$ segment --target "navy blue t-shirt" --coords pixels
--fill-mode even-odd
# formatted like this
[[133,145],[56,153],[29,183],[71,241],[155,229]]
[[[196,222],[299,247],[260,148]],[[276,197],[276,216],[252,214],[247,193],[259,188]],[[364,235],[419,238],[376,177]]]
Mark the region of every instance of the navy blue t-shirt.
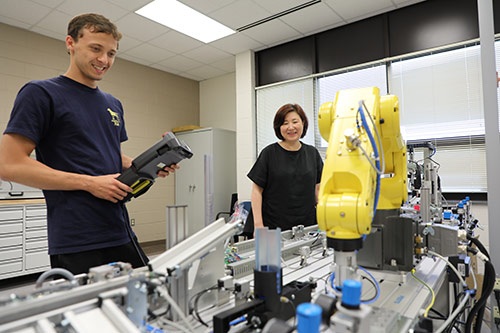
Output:
[[[52,79],[28,82],[19,92],[14,104],[10,120],[4,133],[16,133],[28,137],[36,144],[36,156],[39,161],[54,169],[93,176],[118,173],[122,172],[121,143],[127,139],[121,102],[111,95],[79,83],[64,76],[60,76]],[[44,190],[48,213],[48,228],[49,254],[64,254],[122,245],[130,241],[126,230],[123,205],[100,199],[85,191],[66,191]]]
[[263,188],[262,199],[262,216],[264,225],[272,229],[279,227],[283,230],[288,230],[297,225],[307,226],[316,224],[316,197],[315,193],[316,185],[320,183],[323,166],[323,162],[319,153],[315,147],[303,143],[299,151],[289,151],[281,147],[279,143],[273,143],[262,150],[255,163],[247,176],[257,185]]

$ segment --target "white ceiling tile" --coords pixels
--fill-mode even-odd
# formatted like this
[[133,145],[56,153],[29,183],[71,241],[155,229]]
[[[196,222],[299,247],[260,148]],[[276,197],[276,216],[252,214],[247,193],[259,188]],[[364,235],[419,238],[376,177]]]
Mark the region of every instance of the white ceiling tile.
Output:
[[120,7],[131,11],[135,11],[141,8],[148,3],[152,1],[153,0],[107,0],[107,1],[116,5]]
[[58,11],[54,10],[39,22],[36,27],[46,30],[52,31],[63,36],[63,41],[67,34],[67,30],[68,22],[71,20],[72,16]]
[[260,48],[257,48],[251,51],[257,52],[268,48],[269,48],[269,45],[267,45]]
[[165,72],[167,72],[173,74],[178,74],[182,72],[180,71],[169,68],[166,67],[159,64],[153,64],[149,66],[151,67]]
[[394,7],[386,7],[388,8],[383,8],[372,12],[363,14],[363,15],[352,18],[347,20],[348,23],[356,22],[357,21],[372,17],[383,13],[388,12],[394,9]]
[[134,13],[132,13],[114,22],[118,27],[119,31],[141,41],[148,41],[170,30],[170,29],[164,26],[143,17]]
[[124,52],[139,45],[143,43],[143,42],[124,34],[120,40],[119,43],[119,47],[118,49],[119,53]]
[[118,56],[116,57],[123,59],[140,64],[148,66],[148,62],[143,59],[135,57],[125,54],[118,54]]
[[264,45],[241,33],[236,33],[210,43],[213,46],[228,53],[233,54],[237,54],[245,51],[255,49]]
[[[118,57],[141,64],[187,77],[197,81],[234,71],[234,55],[249,50],[257,51],[311,34],[334,28],[341,25],[426,0],[325,0],[236,34],[231,35],[208,44],[204,44],[192,38],[133,13],[152,0],[0,0],[0,22],[31,31],[63,41],[66,35],[67,24],[72,17],[83,12],[95,12],[103,14],[117,24],[119,30],[123,35],[120,46]],[[238,28],[306,3],[311,0],[179,0],[187,5],[234,29]]]
[[318,33],[335,28],[346,24],[348,22],[344,21],[340,21],[336,23],[329,26],[323,26],[315,30],[313,30],[307,33],[307,35],[310,35]]
[[2,16],[15,18],[15,20],[32,25],[36,23],[49,13],[51,9],[45,6],[26,0],[2,0],[0,4],[0,12]]
[[209,0],[211,1],[203,0],[179,0],[179,2],[183,3],[188,6],[202,13],[207,14],[226,6],[236,1],[234,0]]
[[39,34],[53,38],[59,40],[64,41],[66,37],[66,34],[64,33],[60,33],[50,30],[45,29],[38,26],[35,26],[29,30]]
[[270,13],[251,1],[247,0],[239,0],[232,3],[227,6],[215,11],[210,13],[210,17],[227,26],[235,30],[239,28],[262,19],[270,16]]
[[0,22],[3,23],[13,26],[18,27],[24,29],[29,29],[31,26],[31,24],[19,21],[19,20],[14,19],[0,15]]
[[230,56],[230,57],[220,60],[210,64],[213,67],[223,70],[227,72],[234,72],[235,70],[235,56]]
[[399,8],[400,8],[411,5],[421,2],[426,1],[424,0],[393,0],[393,3],[395,3],[398,9]]
[[[320,2],[311,6],[307,7],[295,12],[280,17],[280,19],[301,33],[306,34],[319,29],[322,27],[337,24],[344,21],[333,10],[323,3]],[[304,20],[303,17],[313,17],[315,20]]]
[[147,43],[144,43],[123,53],[134,57],[143,59],[148,62],[148,64],[158,63],[160,61],[170,57],[174,56],[175,54],[171,52],[157,47]]
[[298,6],[311,1],[312,0],[271,0],[273,1],[267,0],[252,0],[263,8],[267,10],[272,14],[274,14],[279,13]]
[[97,13],[103,15],[112,21],[114,21],[126,15],[128,11],[111,3],[105,1],[97,0],[87,0],[83,1],[79,0],[67,0],[63,3],[57,7],[58,10],[67,14],[71,15],[72,17],[84,13]]
[[170,31],[160,36],[149,41],[150,43],[159,47],[173,52],[179,54],[193,49],[204,45],[204,43],[178,32],[174,30],[170,30]]
[[269,45],[274,43],[278,43],[283,40],[287,40],[291,38],[297,38],[302,36],[299,32],[279,20],[272,20],[267,22],[244,31],[242,32],[247,35],[253,39],[258,41],[265,45]]
[[65,1],[63,0],[30,0],[32,1],[42,5],[47,6],[45,7],[55,8],[63,2]]
[[162,61],[158,63],[158,64],[163,66],[181,71],[187,71],[197,67],[199,67],[204,64],[188,58],[181,55],[177,55]]
[[297,39],[297,37],[293,37],[285,39],[269,44],[268,47],[272,47],[278,45],[284,44],[285,43],[290,42]]
[[419,0],[390,0],[394,3],[393,4],[397,6],[397,5],[407,3],[414,3],[418,1]]
[[185,72],[182,72],[177,75],[182,76],[189,79],[196,81],[201,81],[205,79],[202,78]]
[[227,72],[221,70],[210,66],[209,65],[205,65],[188,71],[185,73],[190,74],[206,79],[215,77],[227,74]]
[[330,7],[345,20],[349,20],[363,16],[368,17],[367,14],[386,8],[395,8],[394,4],[389,0],[326,0],[322,0]]
[[217,49],[209,45],[204,45],[200,47],[184,53],[185,56],[205,64],[209,64],[216,61],[223,59],[229,56],[230,54]]

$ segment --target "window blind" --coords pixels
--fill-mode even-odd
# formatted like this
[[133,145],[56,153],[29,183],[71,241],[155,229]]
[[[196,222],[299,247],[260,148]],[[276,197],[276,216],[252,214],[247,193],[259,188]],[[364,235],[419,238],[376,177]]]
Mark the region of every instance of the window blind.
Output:
[[[335,100],[336,93],[340,90],[369,87],[378,87],[380,91],[381,96],[387,94],[387,83],[386,66],[383,64],[379,64],[368,68],[364,68],[327,76],[319,78],[317,81],[319,103],[317,103],[316,118],[317,123],[317,115],[319,108],[323,103],[330,102]],[[326,148],[328,145],[327,141],[320,137],[319,130],[317,133],[318,138],[321,138],[319,147]]]
[[482,110],[481,87],[480,56],[479,46],[473,46],[424,56],[391,62],[391,93],[398,96],[400,104],[401,122],[403,137],[408,140],[441,138],[484,134],[484,120]]
[[303,109],[308,119],[309,124],[306,136],[300,140],[314,146],[315,119],[313,79],[306,79],[298,81],[267,87],[257,90],[256,97],[257,153],[259,154],[263,148],[270,144],[279,141],[274,132],[273,123],[274,117],[279,108],[284,105],[289,103],[294,104],[299,104]]
[[[441,165],[439,171],[443,192],[487,192],[486,165],[486,154],[484,140],[484,116],[483,112],[480,49],[478,44],[409,59],[402,59],[391,62],[390,79],[391,93],[398,96],[400,102],[401,122],[401,129],[404,139],[416,142],[432,141],[436,146],[437,152],[433,159]],[[500,68],[500,44],[496,41],[496,67]]]

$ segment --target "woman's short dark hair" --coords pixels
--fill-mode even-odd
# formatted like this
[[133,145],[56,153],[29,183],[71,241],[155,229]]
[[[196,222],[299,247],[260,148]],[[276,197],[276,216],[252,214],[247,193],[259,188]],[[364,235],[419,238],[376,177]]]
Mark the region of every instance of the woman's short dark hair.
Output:
[[285,120],[287,114],[291,112],[296,112],[300,117],[303,123],[303,132],[300,138],[303,138],[306,134],[308,126],[308,120],[305,113],[300,105],[296,104],[286,104],[279,108],[274,118],[273,127],[274,127],[275,135],[281,140],[285,140],[281,133],[280,128],[283,124]]
[[86,28],[96,33],[104,33],[111,34],[117,42],[121,39],[122,35],[117,29],[116,25],[108,19],[102,15],[91,13],[83,14],[76,16],[70,21],[68,25],[67,34],[73,38],[75,42],[83,35],[82,29]]

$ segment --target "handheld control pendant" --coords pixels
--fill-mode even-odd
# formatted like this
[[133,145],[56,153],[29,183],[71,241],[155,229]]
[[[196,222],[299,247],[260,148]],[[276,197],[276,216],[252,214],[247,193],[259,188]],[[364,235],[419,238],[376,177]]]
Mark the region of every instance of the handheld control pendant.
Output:
[[163,138],[147,150],[133,160],[131,167],[124,171],[117,179],[130,187],[134,190],[126,196],[121,202],[127,202],[133,197],[137,197],[145,193],[154,183],[154,179],[158,177],[158,172],[171,165],[176,164],[186,158],[191,158],[193,154],[190,148],[183,142],[179,140],[173,133],[168,132],[163,135]]

